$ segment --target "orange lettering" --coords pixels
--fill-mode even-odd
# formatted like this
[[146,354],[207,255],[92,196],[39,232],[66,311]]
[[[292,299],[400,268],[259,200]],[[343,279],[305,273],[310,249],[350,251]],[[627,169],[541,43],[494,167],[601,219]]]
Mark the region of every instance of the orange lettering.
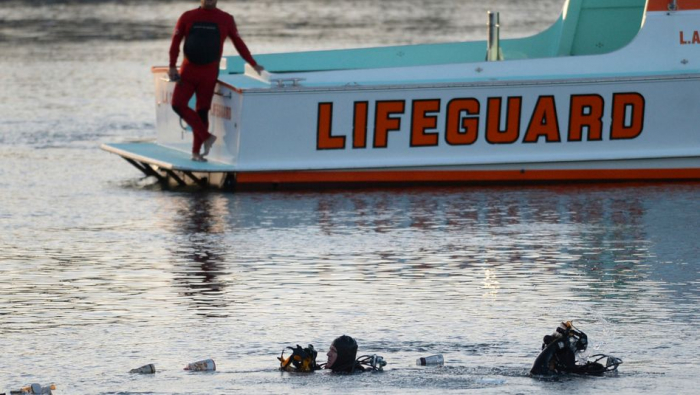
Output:
[[[467,98],[465,99],[455,99],[449,102],[447,107],[446,136],[447,143],[451,145],[470,145],[476,142],[478,136],[480,104],[478,100],[473,98]],[[477,115],[475,116],[468,116],[462,117],[462,113],[469,115]]]
[[405,101],[376,101],[375,115],[374,136],[374,148],[386,148],[388,144],[388,132],[400,130],[401,120],[400,118],[392,118],[389,116],[393,115],[402,114],[405,109]]
[[700,44],[700,32],[696,31],[695,31],[693,35],[693,39],[692,43],[695,44]]
[[682,31],[680,31],[680,44],[683,45],[688,43],[684,40],[684,32]]
[[506,116],[506,129],[502,131],[500,123],[501,119],[501,105],[502,99],[497,97],[488,99],[486,126],[486,140],[491,144],[510,144],[516,142],[519,136],[520,130],[520,125],[522,97],[508,97],[508,108]]
[[587,141],[601,141],[603,124],[602,118],[604,113],[604,99],[598,95],[572,95],[570,103],[570,111],[569,124],[568,141],[582,141],[583,130],[587,127],[588,133]]
[[367,129],[368,107],[368,102],[364,101],[362,102],[355,102],[354,110],[353,123],[353,148],[366,148]]
[[333,103],[319,103],[317,131],[317,149],[320,150],[341,149],[345,149],[345,136],[332,136],[332,119]]
[[554,96],[541,96],[538,99],[523,142],[526,143],[536,143],[541,136],[544,136],[546,142],[560,142],[560,133],[558,124],[558,120]]
[[[613,110],[610,137],[611,140],[622,139],[633,139],[637,137],[641,134],[644,125],[645,99],[640,93],[620,93],[613,95]],[[629,108],[630,114],[629,120],[627,114]]]
[[426,129],[436,129],[437,125],[437,116],[427,116],[426,113],[435,113],[440,111],[440,99],[435,99],[431,100],[413,100],[412,121],[411,146],[438,146],[438,132],[426,133]]

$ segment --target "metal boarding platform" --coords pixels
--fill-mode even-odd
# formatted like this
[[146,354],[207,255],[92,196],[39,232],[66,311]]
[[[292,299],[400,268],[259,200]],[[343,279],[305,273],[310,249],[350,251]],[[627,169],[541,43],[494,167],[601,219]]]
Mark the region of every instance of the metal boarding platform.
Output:
[[102,144],[100,148],[106,151],[120,156],[147,176],[153,176],[162,184],[166,186],[183,186],[214,187],[224,189],[232,189],[235,185],[235,166],[215,161],[201,162],[195,162],[191,160],[191,154],[186,152],[163,146],[151,141],[139,141],[126,143],[110,143]]

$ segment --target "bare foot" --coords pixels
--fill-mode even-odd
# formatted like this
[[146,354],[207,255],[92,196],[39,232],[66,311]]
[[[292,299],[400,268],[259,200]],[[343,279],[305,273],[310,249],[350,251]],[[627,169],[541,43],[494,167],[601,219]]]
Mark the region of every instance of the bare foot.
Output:
[[205,139],[204,145],[204,151],[201,156],[205,156],[209,154],[211,148],[217,139],[217,137],[216,136],[212,134],[206,141]]
[[204,155],[194,154],[193,152],[191,160],[197,162],[207,162],[207,159],[202,156]]

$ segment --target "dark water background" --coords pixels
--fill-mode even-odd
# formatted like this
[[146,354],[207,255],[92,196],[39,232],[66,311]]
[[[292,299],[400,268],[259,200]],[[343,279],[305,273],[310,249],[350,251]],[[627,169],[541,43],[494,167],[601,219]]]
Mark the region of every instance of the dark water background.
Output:
[[[190,393],[464,393],[695,393],[700,364],[698,335],[700,183],[645,184],[243,193],[163,191],[122,160],[97,149],[100,143],[154,136],[154,101],[150,66],[167,64],[168,37],[177,17],[196,1],[0,1],[0,302],[0,392],[34,382],[55,382],[64,394]],[[241,32],[253,53],[484,39],[486,9],[500,10],[504,37],[524,36],[542,30],[558,17],[562,0],[506,1],[422,0],[354,1],[289,0],[220,1],[220,7],[236,15]],[[572,319],[591,339],[590,353],[607,352],[624,359],[619,376],[538,381],[526,376],[543,338],[563,319]],[[324,351],[332,339],[344,333],[357,337],[361,352],[382,354],[389,362],[386,373],[339,377],[322,372],[311,375],[281,374],[275,358],[285,346],[312,343]],[[191,374],[181,371],[185,363],[206,358],[217,360],[217,373]],[[443,352],[447,366],[436,369],[415,368],[415,358]],[[128,375],[129,369],[153,362],[160,373],[150,377]]]

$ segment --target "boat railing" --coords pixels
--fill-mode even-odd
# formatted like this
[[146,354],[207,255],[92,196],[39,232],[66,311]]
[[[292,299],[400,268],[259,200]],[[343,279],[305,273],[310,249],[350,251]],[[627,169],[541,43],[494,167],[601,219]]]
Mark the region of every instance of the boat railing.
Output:
[[486,61],[495,61],[502,60],[502,57],[500,47],[500,18],[498,12],[494,12],[488,11],[488,29],[487,52]]

